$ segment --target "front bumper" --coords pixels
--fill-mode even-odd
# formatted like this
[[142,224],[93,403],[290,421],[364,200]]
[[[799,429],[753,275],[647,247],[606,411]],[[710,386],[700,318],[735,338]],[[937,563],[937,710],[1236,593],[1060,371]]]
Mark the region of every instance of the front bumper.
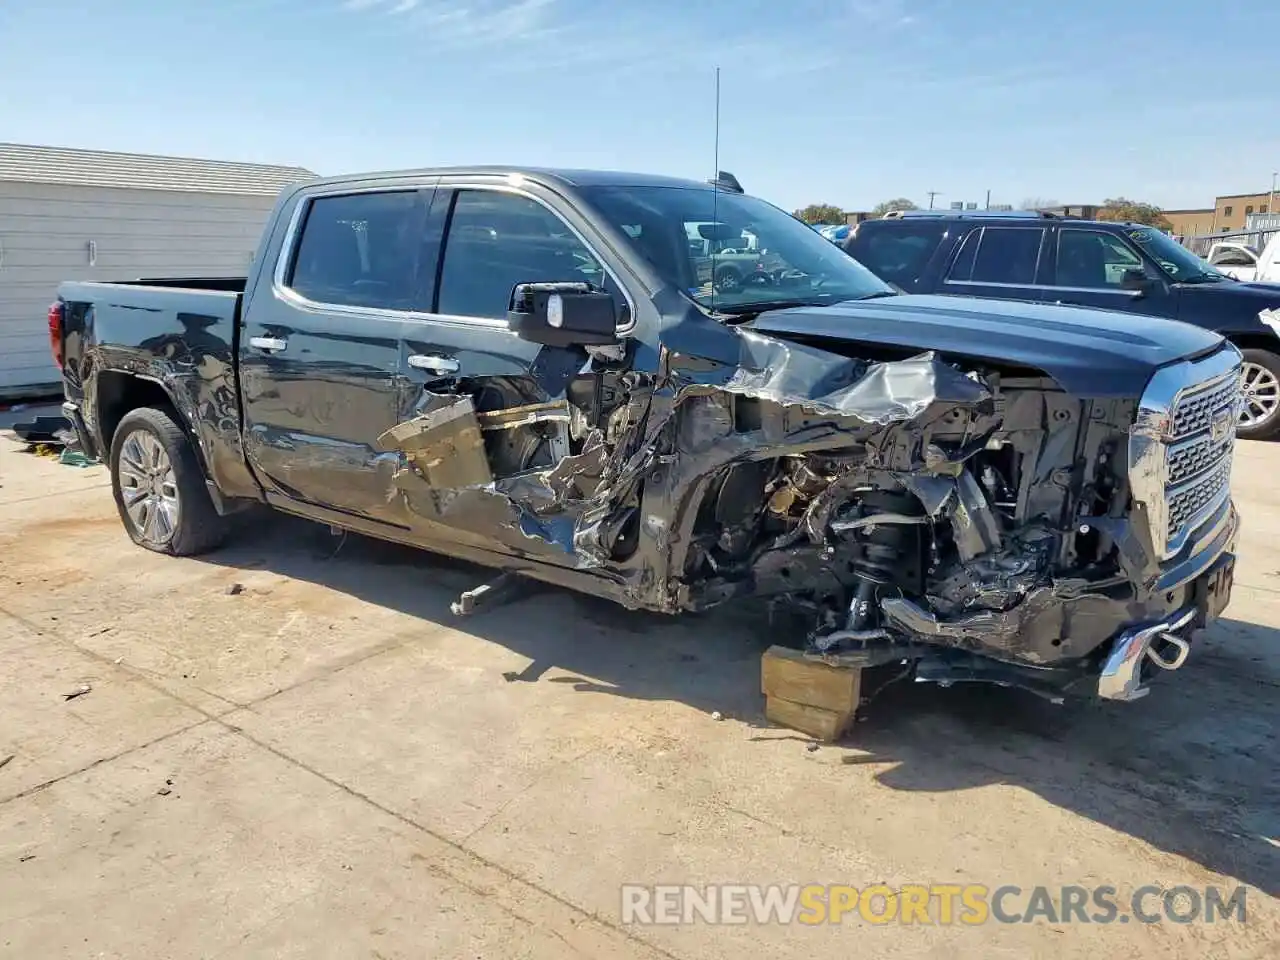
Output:
[[1233,585],[1235,548],[1239,519],[1233,503],[1229,499],[1221,514],[1199,537],[1194,552],[1164,571],[1156,585],[1158,592],[1179,592],[1183,598],[1183,606],[1155,621],[1128,627],[1117,635],[1103,664],[1097,687],[1098,697],[1128,702],[1139,699],[1150,693],[1143,681],[1152,668],[1168,671],[1177,670],[1185,663],[1191,649],[1190,642],[1194,632],[1210,625],[1227,607]]

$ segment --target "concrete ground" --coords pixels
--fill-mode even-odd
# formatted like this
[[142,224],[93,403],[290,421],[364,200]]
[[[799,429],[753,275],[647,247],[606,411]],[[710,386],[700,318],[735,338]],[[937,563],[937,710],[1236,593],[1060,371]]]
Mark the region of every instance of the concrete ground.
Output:
[[[1076,957],[1118,956],[1274,957],[1280,934],[1280,793],[1276,765],[1280,707],[1280,510],[1273,503],[1280,445],[1241,444],[1235,486],[1246,523],[1233,605],[1186,667],[1139,704],[1054,706],[1003,688],[894,685],[876,699],[848,744],[811,750],[804,737],[765,724],[757,677],[769,630],[747,609],[680,621],[633,614],[555,589],[458,621],[448,601],[485,578],[476,569],[277,517],[249,525],[227,549],[202,559],[170,560],[131,546],[115,513],[104,468],[63,467],[0,437],[0,762],[0,851],[0,956],[15,957],[563,958]],[[1069,885],[1249,886],[1246,922],[931,926],[634,926],[621,923],[621,883],[747,883]]]

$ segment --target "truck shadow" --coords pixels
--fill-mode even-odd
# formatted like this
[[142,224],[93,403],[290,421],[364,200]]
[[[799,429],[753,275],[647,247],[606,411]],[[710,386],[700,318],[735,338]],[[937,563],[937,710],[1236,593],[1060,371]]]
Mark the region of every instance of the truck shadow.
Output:
[[[1280,649],[1280,629],[1228,619],[1215,627],[1181,676],[1162,679],[1150,697],[1137,704],[1081,702],[1058,707],[1021,692],[985,685],[888,684],[874,697],[845,746],[857,751],[851,761],[887,765],[876,780],[897,791],[946,792],[993,784],[1019,785],[1054,804],[1272,894],[1280,894],[1280,781],[1275,760],[1280,727],[1280,672],[1263,651]],[[760,738],[804,737],[767,725],[759,689],[760,653],[783,635],[755,603],[682,618],[626,611],[612,603],[533,583],[511,602],[481,609],[462,620],[449,611],[458,594],[493,578],[493,571],[354,535],[332,538],[322,526],[269,514],[224,550],[203,559],[220,565],[269,569],[429,621],[449,624],[529,658],[524,670],[495,676],[495,682],[551,682],[628,698],[679,702],[763,728]]]

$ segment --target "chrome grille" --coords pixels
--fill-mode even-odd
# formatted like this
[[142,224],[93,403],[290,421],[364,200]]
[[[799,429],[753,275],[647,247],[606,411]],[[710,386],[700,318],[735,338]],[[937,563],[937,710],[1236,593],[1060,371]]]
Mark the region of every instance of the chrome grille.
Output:
[[1219,501],[1229,487],[1231,468],[1231,462],[1229,458],[1217,460],[1216,465],[1181,487],[1170,487],[1168,497],[1169,518],[1168,523],[1170,532],[1175,533],[1185,528],[1197,518],[1204,508]]
[[1239,375],[1224,380],[1206,389],[1196,387],[1194,392],[1187,393],[1178,399],[1173,413],[1171,435],[1174,440],[1209,429],[1213,416],[1225,406],[1239,402]]
[[1203,384],[1192,385],[1182,390],[1175,398],[1170,417],[1171,440],[1166,449],[1165,495],[1167,520],[1164,540],[1167,553],[1175,552],[1200,521],[1228,497],[1236,423],[1240,399],[1239,370],[1235,370]]
[[1153,544],[1163,559],[1171,558],[1184,548],[1193,534],[1215,515],[1230,498],[1230,479],[1240,395],[1240,353],[1229,345],[1198,361],[1185,361],[1161,369],[1153,376],[1141,400],[1130,440],[1129,477],[1135,508],[1142,507],[1149,521]]
[[1215,442],[1206,431],[1200,435],[1171,444],[1167,454],[1168,473],[1167,482],[1170,486],[1175,486],[1204,471],[1207,465],[1211,466],[1233,452],[1234,431],[1225,438]]

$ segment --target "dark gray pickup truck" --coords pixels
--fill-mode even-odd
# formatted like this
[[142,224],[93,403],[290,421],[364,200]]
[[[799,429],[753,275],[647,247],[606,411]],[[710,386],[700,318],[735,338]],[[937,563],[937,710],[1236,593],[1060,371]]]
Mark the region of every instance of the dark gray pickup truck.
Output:
[[[846,665],[912,664],[920,680],[991,680],[1056,697],[1072,692],[1135,700],[1154,671],[1181,667],[1195,631],[1219,616],[1230,597],[1238,519],[1229,493],[1241,354],[1216,334],[1177,322],[1037,304],[900,295],[803,224],[722,177],[709,184],[621,173],[470,168],[373,175],[307,182],[280,197],[247,278],[63,284],[49,315],[52,346],[63,370],[69,415],[86,450],[108,460],[122,522],[138,545],[179,556],[212,549],[224,538],[227,514],[257,503],[349,530],[430,549],[649,610],[680,613],[751,595],[806,618],[810,651]],[[728,288],[696,261],[690,236],[759,251],[751,271]]]

